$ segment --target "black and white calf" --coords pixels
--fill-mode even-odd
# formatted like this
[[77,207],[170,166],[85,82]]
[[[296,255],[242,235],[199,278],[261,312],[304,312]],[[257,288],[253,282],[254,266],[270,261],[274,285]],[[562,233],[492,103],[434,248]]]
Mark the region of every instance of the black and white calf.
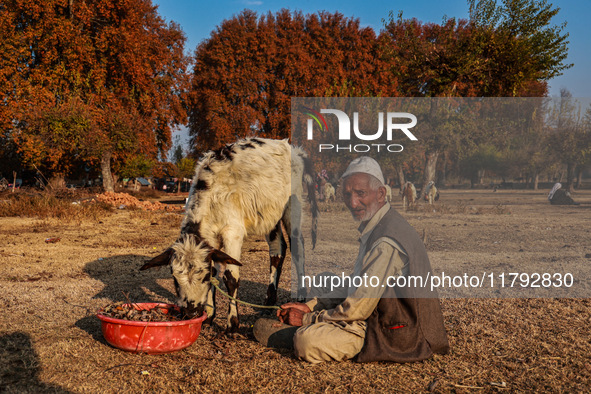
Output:
[[[145,269],[170,264],[178,298],[178,304],[189,314],[193,315],[205,310],[211,322],[215,314],[215,288],[211,287],[210,278],[217,275],[222,276],[229,294],[236,298],[239,285],[239,261],[244,237],[248,235],[265,235],[269,246],[271,276],[265,304],[270,306],[276,302],[277,288],[287,247],[281,228],[282,222],[288,234],[294,234],[290,247],[298,278],[302,278],[304,274],[304,244],[301,230],[302,182],[307,182],[312,213],[312,241],[315,245],[318,212],[313,185],[313,171],[311,163],[304,152],[299,148],[291,146],[284,140],[249,138],[207,153],[198,163],[187,203],[180,236],[174,244],[163,253],[144,264],[141,269]],[[239,323],[236,302],[231,300],[226,330],[233,333],[239,329]],[[299,283],[299,295],[303,296],[304,291]]]

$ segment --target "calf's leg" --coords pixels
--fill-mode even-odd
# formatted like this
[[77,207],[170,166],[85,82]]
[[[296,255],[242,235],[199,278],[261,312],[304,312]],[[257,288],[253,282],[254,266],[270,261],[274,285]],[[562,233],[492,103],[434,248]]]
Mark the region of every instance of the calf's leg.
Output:
[[286,207],[282,220],[285,226],[286,230],[290,235],[290,240],[291,258],[296,270],[297,280],[297,300],[302,303],[306,298],[306,290],[303,286],[303,278],[305,274],[305,259],[304,240],[301,228],[301,220],[302,204],[298,196],[292,195],[290,198],[290,202]]
[[[229,229],[222,234],[222,238],[225,251],[228,255],[237,260],[240,259],[242,244],[243,243],[244,233],[235,229]],[[227,265],[223,274],[223,280],[229,295],[235,298],[237,298],[240,281],[239,265]],[[236,301],[231,299],[229,303],[228,319],[227,320],[226,332],[231,333],[236,333],[239,329],[239,319],[237,305]]]
[[277,300],[277,290],[282,269],[283,263],[285,258],[287,246],[286,242],[284,238],[281,226],[281,222],[278,222],[275,228],[265,237],[269,246],[270,268],[270,278],[265,305],[274,305]]

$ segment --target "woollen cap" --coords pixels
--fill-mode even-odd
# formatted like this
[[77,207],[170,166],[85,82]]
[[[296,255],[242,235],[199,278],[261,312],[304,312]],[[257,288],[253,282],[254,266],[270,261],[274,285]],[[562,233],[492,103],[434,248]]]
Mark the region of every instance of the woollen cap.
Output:
[[363,173],[368,174],[373,176],[377,179],[383,184],[385,183],[382,171],[379,164],[372,158],[367,156],[363,156],[353,160],[349,165],[344,173],[341,178],[345,178],[355,173]]

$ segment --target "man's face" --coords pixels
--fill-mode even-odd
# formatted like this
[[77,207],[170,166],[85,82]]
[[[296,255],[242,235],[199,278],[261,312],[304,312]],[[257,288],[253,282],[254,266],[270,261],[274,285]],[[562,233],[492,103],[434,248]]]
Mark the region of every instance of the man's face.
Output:
[[363,173],[355,173],[345,179],[343,187],[343,195],[345,203],[347,207],[356,221],[369,221],[374,215],[385,203],[385,188],[381,187],[376,190],[370,189],[370,175]]

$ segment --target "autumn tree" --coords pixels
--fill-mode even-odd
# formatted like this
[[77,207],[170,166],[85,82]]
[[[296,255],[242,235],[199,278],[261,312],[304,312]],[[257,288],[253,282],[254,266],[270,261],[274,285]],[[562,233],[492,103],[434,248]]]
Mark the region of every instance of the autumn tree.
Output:
[[200,44],[196,51],[190,103],[190,131],[193,149],[198,152],[232,141],[238,137],[255,136],[274,138],[288,138],[290,130],[290,97],[315,97],[345,95],[350,96],[389,95],[381,83],[379,47],[373,29],[361,27],[358,19],[347,18],[338,13],[333,14],[324,12],[310,15],[283,10],[275,14],[269,13],[262,16],[247,10],[224,22],[214,30],[209,38]]
[[[396,70],[397,85],[401,95],[417,97],[487,97],[544,96],[547,91],[547,81],[571,66],[565,62],[567,52],[568,36],[562,32],[564,25],[554,26],[550,21],[559,11],[545,1],[533,0],[504,0],[499,7],[494,0],[470,1],[470,20],[446,19],[441,24],[423,23],[415,19],[403,19],[401,14],[395,19],[392,13],[380,37],[385,43],[392,67]],[[439,129],[440,124],[421,136],[425,157],[424,186],[432,179],[438,157],[451,146],[442,144],[440,140],[455,141],[463,137],[455,135],[443,136],[444,131]],[[448,128],[449,132],[456,134],[469,129]],[[434,108],[433,113],[442,112]]]
[[514,171],[521,171],[525,174],[529,184],[534,190],[538,190],[539,177],[541,173],[553,165],[556,161],[556,157],[548,144],[549,130],[549,126],[547,122],[547,116],[551,108],[550,104],[551,100],[547,98],[529,98],[525,99],[519,99],[514,108],[519,111],[519,115],[515,115],[516,119],[519,116],[522,120],[521,124],[515,126],[511,135],[507,136],[505,154],[510,156],[505,158],[505,162],[511,165]]
[[189,178],[189,179],[193,178],[193,176],[195,172],[195,168],[196,164],[195,160],[189,157],[184,157],[178,162],[177,166],[179,170],[179,176],[183,178]]
[[571,68],[573,64],[566,62],[568,51],[568,38],[569,34],[564,32],[567,23],[563,22],[555,26],[551,20],[559,14],[560,8],[554,6],[546,0],[502,0],[498,6],[497,0],[468,0],[471,23],[485,31],[491,31],[501,38],[505,46],[505,50],[498,52],[498,62],[505,60],[505,68],[511,75],[505,75],[506,93],[512,96],[527,96],[524,91],[532,81],[544,82],[561,75],[564,70]]
[[0,120],[6,127],[7,138],[14,141],[25,163],[42,166],[52,172],[68,172],[74,158],[80,158],[93,165],[101,166],[105,190],[114,190],[111,175],[114,160],[123,160],[131,152],[153,157],[169,148],[171,129],[185,121],[186,114],[183,104],[183,96],[187,82],[186,70],[189,60],[183,53],[184,35],[176,24],[165,24],[150,0],[99,0],[91,2],[78,0],[51,0],[40,2],[26,2],[14,0],[0,3],[0,33],[2,40],[0,64],[0,88],[5,99],[0,110]]
[[415,19],[404,19],[401,12],[396,18],[392,12],[381,35],[392,66],[397,68],[398,87],[402,96],[423,97],[456,96],[461,97],[521,97],[543,96],[546,92],[546,82],[573,66],[565,62],[568,52],[568,33],[563,32],[567,22],[554,26],[551,21],[560,11],[545,0],[503,0],[499,6],[496,0],[469,0],[470,20],[445,19],[441,24],[421,22]]
[[565,188],[572,192],[575,185],[575,176],[577,167],[585,163],[591,154],[591,106],[588,102],[582,103],[575,99],[569,91],[565,89],[561,89],[559,98],[554,101],[550,119],[550,132],[548,140],[549,150],[563,163],[567,166],[567,180]]
[[429,107],[421,109],[423,116],[419,125],[421,148],[416,153],[424,156],[423,191],[430,181],[434,180],[438,158],[443,152],[452,148],[454,142],[458,137],[459,129],[451,127],[450,110],[449,103],[434,97],[466,97],[477,95],[481,75],[477,76],[473,74],[476,64],[482,60],[475,47],[480,44],[473,40],[475,28],[466,21],[458,21],[450,19],[441,24],[423,23],[415,19],[403,19],[401,15],[396,19],[392,16],[383,31],[380,38],[383,43],[397,82],[400,96],[432,98],[425,101],[423,105]]
[[119,170],[118,173],[121,177],[126,178],[134,178],[134,189],[139,191],[139,184],[137,178],[141,177],[145,177],[149,175],[154,165],[154,162],[146,156],[141,154],[139,155],[131,155],[127,157],[122,166]]

